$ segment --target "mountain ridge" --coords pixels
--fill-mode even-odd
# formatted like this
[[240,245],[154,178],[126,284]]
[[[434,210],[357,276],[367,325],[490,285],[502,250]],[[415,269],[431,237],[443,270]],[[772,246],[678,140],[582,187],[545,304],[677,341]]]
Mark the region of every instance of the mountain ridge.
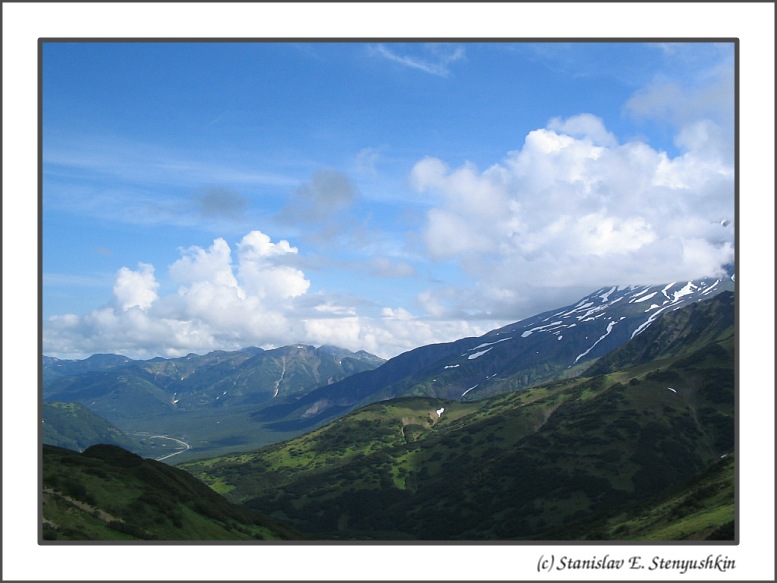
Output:
[[612,286],[602,288],[565,307],[547,311],[476,337],[419,347],[390,359],[380,367],[314,390],[298,399],[290,399],[257,412],[256,417],[279,429],[312,427],[345,412],[369,403],[400,396],[425,395],[449,399],[470,399],[522,389],[544,381],[578,375],[595,360],[649,329],[662,315],[733,289],[734,281],[730,277],[647,286]]

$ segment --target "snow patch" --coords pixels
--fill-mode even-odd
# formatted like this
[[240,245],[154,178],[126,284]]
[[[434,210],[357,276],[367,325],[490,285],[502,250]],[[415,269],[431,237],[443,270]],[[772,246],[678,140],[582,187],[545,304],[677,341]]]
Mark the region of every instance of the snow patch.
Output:
[[628,302],[630,303],[634,302],[638,298],[643,295],[649,292],[651,288],[649,286],[645,286],[645,288],[641,291],[633,295],[631,300]]
[[522,332],[521,337],[525,338],[529,336],[536,331],[540,331],[556,326],[560,325],[564,322],[560,321],[556,321],[549,324],[542,326],[536,327],[526,331]]
[[612,287],[609,291],[599,296],[601,298],[603,302],[607,302],[611,294],[616,291],[617,287]]
[[688,282],[680,291],[674,292],[673,297],[673,302],[677,302],[681,298],[687,295],[691,295],[696,289],[696,286],[692,282]]
[[465,396],[467,393],[479,386],[480,385],[476,384],[468,389],[463,393],[462,393],[461,397]]
[[494,342],[486,343],[481,344],[469,350],[470,351],[475,350],[489,346],[491,346],[498,343],[506,341],[511,339],[511,337],[508,337]]
[[[648,327],[663,311],[671,306],[671,304],[659,309],[648,317],[648,319],[635,330],[632,334],[631,338],[634,338]],[[652,305],[650,309],[654,309]],[[654,306],[657,308],[660,306]]]
[[650,299],[654,297],[658,292],[653,292],[646,296],[635,299],[634,299],[629,303],[639,303]]
[[586,355],[600,342],[607,336],[609,335],[614,327],[618,322],[612,321],[608,323],[606,332],[590,347],[586,351],[581,354],[575,359],[574,363],[577,363],[580,359]]
[[489,348],[485,349],[487,350],[480,351],[468,356],[469,361],[470,360],[478,358],[486,353],[492,349],[493,347]]
[[710,293],[720,282],[720,280],[718,279],[710,286],[704,291],[703,290],[702,295],[706,295]]
[[673,392],[676,393],[678,392],[673,388],[669,387],[667,387],[667,388],[668,390]]
[[445,409],[443,408],[439,408],[441,409],[436,410],[436,413],[438,417],[438,419],[440,418]]
[[573,314],[574,312],[582,310],[591,307],[593,304],[593,302],[582,302],[577,305],[571,310],[561,315],[563,316],[567,316]]
[[460,366],[459,364],[454,364],[456,365],[448,365],[444,366],[444,369],[449,369],[456,368]]

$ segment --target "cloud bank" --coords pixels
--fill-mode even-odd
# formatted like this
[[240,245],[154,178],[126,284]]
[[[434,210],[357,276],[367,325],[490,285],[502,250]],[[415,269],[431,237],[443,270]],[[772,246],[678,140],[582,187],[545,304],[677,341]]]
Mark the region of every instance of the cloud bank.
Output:
[[[254,230],[245,235],[233,248],[222,238],[216,238],[208,249],[196,246],[180,250],[181,257],[168,267],[167,278],[178,287],[174,294],[159,295],[160,284],[152,265],[139,263],[136,269],[122,267],[116,274],[111,303],[83,315],[70,314],[55,316],[45,322],[43,331],[44,353],[62,358],[82,358],[98,352],[113,352],[136,358],[171,357],[220,349],[233,350],[248,346],[273,347],[295,343],[332,344],[355,350],[364,349],[388,358],[419,345],[484,333],[489,328],[479,328],[466,322],[432,322],[415,318],[404,308],[383,307],[374,315],[360,314],[352,301],[321,292],[309,293],[311,283],[294,262],[299,250],[284,240],[273,242],[267,234]],[[382,260],[376,259],[374,269],[389,269]]]

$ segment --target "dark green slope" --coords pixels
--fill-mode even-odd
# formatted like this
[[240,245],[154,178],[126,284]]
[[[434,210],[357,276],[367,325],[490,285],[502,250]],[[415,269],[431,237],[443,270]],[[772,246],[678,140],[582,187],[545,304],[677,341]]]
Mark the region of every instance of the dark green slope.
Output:
[[687,353],[711,343],[715,344],[734,334],[734,314],[735,298],[733,292],[723,292],[713,299],[690,305],[674,313],[663,321],[661,326],[652,326],[631,342],[602,357],[584,373],[589,376],[611,372],[627,367]]
[[159,462],[143,458],[112,445],[94,445],[82,453],[47,445],[43,445],[43,519],[42,532],[44,541],[121,541],[271,540],[297,538],[293,531],[229,502],[187,473]]
[[613,511],[539,535],[538,539],[639,540],[703,540],[732,541],[735,537],[735,454],[723,456],[709,468],[695,475],[688,481],[672,487],[660,494],[645,501]]
[[81,451],[92,445],[101,443],[117,445],[129,450],[137,452],[140,447],[139,442],[121,431],[108,421],[94,413],[82,404],[72,403],[53,402],[43,404],[43,443]]
[[[185,464],[185,468],[212,485],[231,499],[283,520],[319,539],[519,540],[540,538],[549,532],[570,537],[567,527],[617,508],[627,508],[686,482],[734,449],[734,358],[733,325],[712,330],[703,325],[686,334],[683,342],[667,343],[658,361],[622,357],[623,368],[607,374],[561,381],[476,402],[460,402],[431,398],[409,398],[386,401],[357,410],[310,434],[251,453]],[[660,336],[682,325],[681,310],[653,323]],[[724,298],[706,303],[707,320],[713,327],[712,311],[734,309]],[[634,537],[674,536],[670,531],[646,528]],[[650,345],[650,336],[633,341]],[[633,354],[645,354],[638,345]],[[587,538],[578,531],[573,538]]]

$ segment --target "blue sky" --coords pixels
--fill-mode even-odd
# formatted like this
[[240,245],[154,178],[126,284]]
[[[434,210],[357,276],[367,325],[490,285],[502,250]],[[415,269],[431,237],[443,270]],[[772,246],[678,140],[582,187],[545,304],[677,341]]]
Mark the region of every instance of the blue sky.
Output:
[[477,334],[567,303],[602,286],[666,282],[715,275],[734,255],[734,45],[697,43],[308,43],[286,42],[226,43],[49,43],[43,47],[43,352],[65,358],[80,358],[96,352],[117,352],[140,358],[302,342],[369,350],[386,358],[419,345]]

